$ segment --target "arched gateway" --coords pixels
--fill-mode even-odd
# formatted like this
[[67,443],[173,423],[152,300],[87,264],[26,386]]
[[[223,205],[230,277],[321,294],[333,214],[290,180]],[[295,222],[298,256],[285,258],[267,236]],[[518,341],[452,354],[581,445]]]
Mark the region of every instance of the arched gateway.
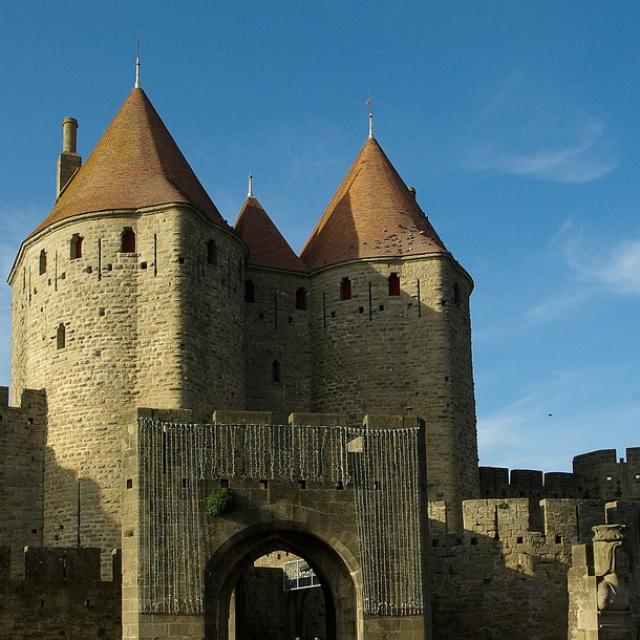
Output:
[[[426,525],[424,426],[416,419],[388,416],[367,416],[362,426],[347,426],[339,415],[292,414],[289,425],[270,425],[269,414],[250,412],[216,412],[212,424],[193,424],[185,411],[139,410],[127,433],[123,484],[125,488],[123,531],[123,639],[180,638],[187,640],[243,640],[241,632],[229,634],[230,600],[243,569],[256,558],[279,549],[304,557],[320,578],[326,604],[326,640],[423,640],[428,637],[428,601],[424,566]],[[233,498],[233,506],[224,514],[206,506],[222,490]]]

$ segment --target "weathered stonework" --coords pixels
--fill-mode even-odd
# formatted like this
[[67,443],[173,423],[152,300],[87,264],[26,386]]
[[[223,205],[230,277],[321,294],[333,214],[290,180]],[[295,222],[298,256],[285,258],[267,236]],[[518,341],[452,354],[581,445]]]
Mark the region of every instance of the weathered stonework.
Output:
[[[81,544],[109,549],[120,544],[121,430],[125,415],[136,406],[189,406],[198,415],[207,415],[213,406],[242,406],[244,401],[242,349],[242,266],[245,254],[242,244],[229,232],[183,207],[168,207],[161,210],[74,219],[50,228],[26,242],[13,268],[13,325],[12,396],[17,399],[25,388],[47,388],[47,446],[44,469],[44,545],[76,544],[78,509],[82,515]],[[128,226],[136,233],[135,253],[121,252],[121,233]],[[206,241],[213,238],[219,247],[217,265],[206,264]],[[83,257],[70,260],[70,242],[75,233],[83,238]],[[46,271],[39,274],[40,252],[47,252]],[[66,336],[63,348],[58,344],[58,328],[62,325]],[[67,470],[78,476],[74,484],[64,480]]]
[[[477,455],[470,343],[469,298],[471,283],[466,273],[447,255],[396,260],[371,260],[341,265],[323,270],[312,276],[314,361],[313,410],[343,412],[353,418],[364,413],[395,413],[422,416],[426,421],[430,497],[449,503],[450,528],[460,527],[460,506],[463,498],[478,496]],[[388,278],[394,272],[400,279],[400,296],[389,296]],[[352,298],[340,300],[340,281],[346,277],[351,281]],[[454,285],[459,288],[454,302]]]

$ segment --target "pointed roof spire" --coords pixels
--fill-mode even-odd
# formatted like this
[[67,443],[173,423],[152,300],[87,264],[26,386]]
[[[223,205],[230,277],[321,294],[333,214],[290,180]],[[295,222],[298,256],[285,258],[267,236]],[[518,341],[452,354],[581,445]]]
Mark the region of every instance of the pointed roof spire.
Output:
[[301,258],[312,270],[346,261],[363,258],[400,256],[447,252],[443,243],[420,208],[414,196],[397,172],[375,138],[370,138],[366,142],[313,231],[301,253]]
[[248,176],[248,185],[247,198],[252,198],[254,197],[253,188],[253,176],[251,171]]
[[191,168],[143,90],[137,88],[132,90],[84,164],[67,184],[49,215],[34,232],[35,233],[60,220],[86,213],[130,210],[176,203],[187,204],[201,212],[214,223],[226,224],[212,201]]
[[366,101],[366,105],[368,110],[368,139],[374,139],[373,128],[373,106],[374,102],[371,90],[370,89],[369,95]]
[[236,231],[249,249],[248,264],[253,266],[283,269],[291,271],[304,272],[308,271],[308,267],[294,252],[254,195],[249,195],[245,201],[234,226]]
[[139,89],[141,88],[141,71],[140,48],[140,37],[138,32],[136,40],[136,52],[135,75],[135,79],[134,88]]

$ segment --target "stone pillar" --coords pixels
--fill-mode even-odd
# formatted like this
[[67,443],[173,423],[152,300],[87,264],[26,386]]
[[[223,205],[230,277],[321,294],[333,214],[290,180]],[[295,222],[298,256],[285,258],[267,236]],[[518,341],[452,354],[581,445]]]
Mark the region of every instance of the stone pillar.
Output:
[[[409,615],[377,616],[363,615],[363,638],[367,640],[429,640],[433,637],[431,627],[430,596],[428,582],[428,540],[427,465],[425,427],[424,421],[416,416],[385,414],[367,414],[363,420],[363,428],[368,429],[383,429],[387,430],[419,427],[417,446],[419,501],[421,518],[419,522],[420,572],[423,606],[423,615]],[[407,577],[399,573],[391,578],[399,582]]]
[[592,545],[577,545],[573,547],[573,563],[568,575],[569,587],[569,640],[638,640],[640,636],[640,606],[637,590],[638,576],[633,567],[633,550],[628,543],[625,524],[604,524],[593,527],[594,536]]
[[196,615],[174,614],[153,614],[144,612],[144,603],[142,599],[142,574],[145,568],[145,560],[148,556],[144,541],[140,535],[145,515],[141,506],[140,488],[143,482],[142,438],[138,418],[151,418],[159,421],[178,422],[189,422],[193,418],[190,410],[171,410],[139,409],[132,413],[123,435],[123,472],[122,553],[122,640],[162,640],[170,638],[179,638],[183,640],[201,640],[204,636],[204,617]]

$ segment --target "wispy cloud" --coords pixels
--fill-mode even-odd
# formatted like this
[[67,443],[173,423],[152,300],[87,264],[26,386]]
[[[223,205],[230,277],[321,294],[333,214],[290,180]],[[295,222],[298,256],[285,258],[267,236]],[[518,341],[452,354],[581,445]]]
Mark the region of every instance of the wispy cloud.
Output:
[[619,242],[606,249],[598,249],[589,245],[581,233],[566,244],[565,253],[568,266],[578,279],[606,289],[611,293],[632,295],[640,294],[640,238],[632,239]]
[[484,98],[484,105],[478,107],[465,132],[464,145],[466,149],[463,162],[472,171],[488,171],[534,179],[565,183],[586,183],[602,178],[615,170],[619,161],[616,147],[603,119],[596,114],[585,112],[581,104],[576,104],[566,87],[556,84],[553,78],[532,68],[516,64]]
[[[604,243],[590,239],[593,235],[570,220],[566,220],[551,242],[552,248],[565,265],[566,271],[566,279],[565,286],[557,290],[545,299],[531,306],[525,313],[525,322],[538,322],[550,320],[574,311],[576,307],[598,296],[607,295],[634,296],[640,294],[640,237]],[[576,281],[581,285],[578,289],[575,285]]]
[[584,183],[599,179],[611,173],[618,166],[618,158],[604,143],[605,125],[599,121],[592,121],[580,132],[576,135],[577,139],[573,144],[530,152],[522,152],[518,153],[498,148],[492,145],[478,146],[471,151],[469,158],[471,168],[478,170],[485,170],[564,183]]

